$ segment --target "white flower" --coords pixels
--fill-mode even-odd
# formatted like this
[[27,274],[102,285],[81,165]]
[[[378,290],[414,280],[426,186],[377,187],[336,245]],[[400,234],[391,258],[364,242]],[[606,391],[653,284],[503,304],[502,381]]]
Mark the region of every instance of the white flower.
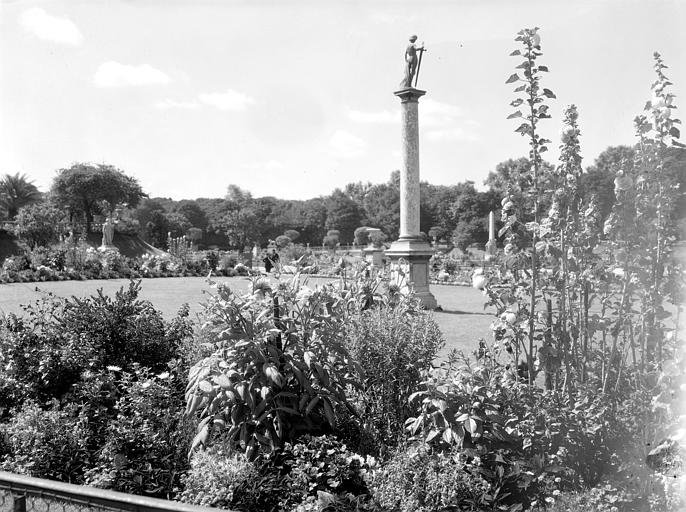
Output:
[[110,371],[121,371],[121,368],[117,366],[111,365],[112,366],[107,366],[106,369]]
[[560,491],[556,489],[557,490],[554,490],[552,494],[554,495],[552,496],[558,496],[560,495]]

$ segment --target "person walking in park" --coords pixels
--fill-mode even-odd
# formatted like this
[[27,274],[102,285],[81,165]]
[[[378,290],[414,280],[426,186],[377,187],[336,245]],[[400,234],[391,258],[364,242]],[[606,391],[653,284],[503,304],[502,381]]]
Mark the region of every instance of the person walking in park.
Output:
[[279,256],[277,252],[275,247],[271,246],[268,250],[267,254],[263,259],[264,264],[266,273],[270,273],[273,268],[278,267],[279,263]]

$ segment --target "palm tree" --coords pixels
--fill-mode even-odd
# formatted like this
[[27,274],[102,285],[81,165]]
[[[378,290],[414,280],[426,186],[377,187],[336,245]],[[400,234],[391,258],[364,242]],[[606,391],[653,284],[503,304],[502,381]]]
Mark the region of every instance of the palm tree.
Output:
[[42,200],[42,194],[28,177],[24,174],[17,173],[13,176],[6,174],[0,181],[0,210],[5,212],[7,218],[12,219],[16,216],[20,208],[29,204]]

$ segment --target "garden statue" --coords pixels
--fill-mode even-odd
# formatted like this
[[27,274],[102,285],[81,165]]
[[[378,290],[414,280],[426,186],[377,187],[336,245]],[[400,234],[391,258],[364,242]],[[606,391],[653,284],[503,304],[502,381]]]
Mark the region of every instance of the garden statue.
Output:
[[102,231],[103,235],[102,240],[102,246],[105,247],[112,246],[113,237],[114,233],[114,225],[112,221],[111,217],[107,217],[105,223],[103,224]]
[[[410,43],[407,47],[405,53],[405,74],[400,86],[402,88],[413,88],[413,78],[414,80],[414,86],[416,86],[419,71],[421,63],[421,59],[422,55],[425,50],[423,44],[418,47],[415,43],[417,39],[417,35],[413,35],[409,39]],[[417,56],[417,52],[419,52],[419,57]]]

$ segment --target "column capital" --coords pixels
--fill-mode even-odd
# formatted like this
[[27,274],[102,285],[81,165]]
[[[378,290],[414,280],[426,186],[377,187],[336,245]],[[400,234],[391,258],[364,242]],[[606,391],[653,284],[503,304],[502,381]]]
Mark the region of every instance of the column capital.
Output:
[[420,97],[426,94],[426,91],[413,88],[407,88],[400,90],[393,93],[401,99],[401,103],[417,103]]

